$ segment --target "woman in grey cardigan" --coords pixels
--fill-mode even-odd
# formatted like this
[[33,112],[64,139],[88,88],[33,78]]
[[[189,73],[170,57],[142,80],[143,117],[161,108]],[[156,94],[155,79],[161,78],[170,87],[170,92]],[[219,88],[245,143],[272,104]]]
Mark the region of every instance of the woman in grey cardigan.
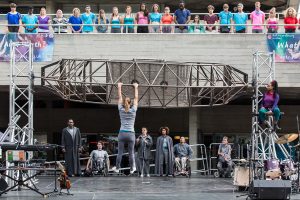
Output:
[[138,149],[137,152],[138,160],[139,164],[139,168],[140,176],[143,177],[145,176],[150,177],[149,170],[150,172],[150,166],[151,152],[151,148],[153,144],[152,138],[148,133],[148,131],[146,127],[143,127],[142,129],[142,133],[136,140],[136,145]]

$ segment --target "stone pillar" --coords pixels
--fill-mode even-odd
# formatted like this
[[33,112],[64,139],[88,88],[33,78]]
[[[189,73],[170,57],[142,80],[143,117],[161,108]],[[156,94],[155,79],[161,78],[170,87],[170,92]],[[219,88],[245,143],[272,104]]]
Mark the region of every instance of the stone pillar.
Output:
[[48,14],[55,14],[56,12],[56,8],[57,10],[56,5],[57,3],[53,0],[46,0],[46,9]]
[[[199,126],[198,115],[199,109],[195,108],[190,108],[189,111],[189,144],[197,144],[198,142],[198,130]],[[192,161],[191,164],[192,170],[197,170],[198,164],[197,166],[197,161]],[[196,157],[198,152],[197,153],[197,148],[193,148],[194,153],[194,157]]]
[[296,11],[299,12],[300,2],[299,0],[290,0],[289,3],[288,7],[291,7],[295,8]]

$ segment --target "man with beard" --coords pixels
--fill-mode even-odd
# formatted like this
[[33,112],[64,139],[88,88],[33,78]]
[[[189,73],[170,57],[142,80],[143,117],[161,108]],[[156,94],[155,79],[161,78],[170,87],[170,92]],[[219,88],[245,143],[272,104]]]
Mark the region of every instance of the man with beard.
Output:
[[75,127],[73,119],[69,119],[68,122],[68,127],[64,128],[62,132],[62,141],[61,143],[63,147],[62,151],[64,152],[66,167],[68,176],[73,177],[71,176],[77,175],[75,176],[80,176],[81,172],[79,156],[79,151],[81,151],[81,134],[79,128]]
[[174,158],[173,149],[173,143],[172,139],[169,135],[168,137],[169,132],[169,128],[167,127],[162,127],[161,126],[160,131],[161,136],[157,138],[156,147],[155,167],[155,173],[158,175],[163,176],[164,173],[167,177],[169,175],[173,175]]
[[[187,24],[190,22],[191,18],[191,14],[189,10],[185,8],[185,4],[182,0],[179,5],[179,9],[176,10],[174,14],[174,20],[175,24],[180,24],[178,25]],[[187,33],[188,31],[188,30],[187,26],[176,26],[175,29],[175,33]]]

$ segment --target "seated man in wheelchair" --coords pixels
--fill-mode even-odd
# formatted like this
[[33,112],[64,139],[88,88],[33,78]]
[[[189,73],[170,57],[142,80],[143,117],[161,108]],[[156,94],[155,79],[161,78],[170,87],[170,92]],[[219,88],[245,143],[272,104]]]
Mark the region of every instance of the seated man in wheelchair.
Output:
[[180,139],[180,143],[176,144],[174,147],[175,165],[175,173],[184,175],[188,173],[189,173],[188,168],[187,168],[193,153],[193,152],[190,146],[186,143],[185,138],[186,137],[181,136]]
[[218,154],[218,162],[217,166],[219,173],[220,177],[224,176],[225,177],[231,177],[232,166],[233,164],[231,158],[231,153],[232,149],[230,145],[228,143],[228,137],[224,136],[222,142],[223,143],[219,145]]
[[93,150],[90,155],[90,159],[88,161],[86,168],[89,171],[93,173],[91,174],[102,174],[106,175],[107,171],[108,173],[109,165],[109,161],[108,154],[105,150],[101,149],[103,148],[103,145],[101,141],[98,141],[97,146],[98,149],[97,150]]

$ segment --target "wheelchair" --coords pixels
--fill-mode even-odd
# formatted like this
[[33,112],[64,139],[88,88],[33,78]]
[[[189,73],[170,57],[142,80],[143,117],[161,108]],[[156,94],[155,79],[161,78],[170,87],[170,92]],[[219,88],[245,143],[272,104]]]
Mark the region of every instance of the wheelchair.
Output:
[[108,164],[108,158],[106,158],[101,162],[103,162],[102,167],[100,161],[94,161],[93,159],[92,164],[92,169],[86,169],[84,175],[86,176],[90,176],[101,175],[105,177],[108,176],[109,167]]
[[186,168],[184,169],[184,173],[181,173],[181,172],[176,165],[175,160],[174,163],[174,172],[173,177],[180,176],[184,176],[188,178],[191,178],[191,166],[190,159],[187,159],[186,162]]
[[222,165],[223,172],[222,170],[221,172],[218,168],[217,171],[215,171],[213,175],[214,175],[215,178],[225,177],[229,177],[228,178],[234,177],[234,164],[232,161],[232,168],[230,172],[226,172],[227,168],[229,167],[227,162],[223,162]]

